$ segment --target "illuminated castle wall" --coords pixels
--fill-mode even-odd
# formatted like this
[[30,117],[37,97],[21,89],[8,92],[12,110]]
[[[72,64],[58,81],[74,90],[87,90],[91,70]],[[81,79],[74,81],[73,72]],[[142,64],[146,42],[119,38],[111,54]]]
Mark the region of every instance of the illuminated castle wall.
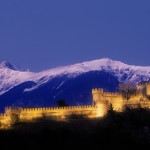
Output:
[[94,105],[98,105],[102,104],[107,106],[108,108],[108,105],[112,104],[113,109],[117,111],[121,111],[123,106],[123,98],[121,94],[122,93],[120,93],[104,92],[103,89],[93,89],[92,91],[93,99],[93,103]]
[[72,114],[82,115],[86,115],[90,117],[90,118],[95,117],[96,113],[96,106],[89,105],[87,106],[76,106],[60,107],[55,107],[39,108],[26,108],[16,107],[18,108],[6,107],[5,110],[5,115],[6,113],[9,117],[12,113],[19,114],[21,120],[30,120],[36,118],[46,117],[50,117],[59,118],[59,119],[64,118]]
[[116,111],[123,111],[125,106],[127,106],[131,108],[135,108],[139,106],[139,105],[144,108],[150,108],[150,83],[146,82],[142,82],[142,83],[137,84],[137,93],[130,98],[129,100],[125,100],[122,95],[121,93],[104,92],[103,89],[93,89],[92,92],[92,97],[93,95],[92,101],[92,105],[86,106],[76,106],[58,107],[38,108],[29,108],[15,107],[17,108],[11,107],[6,107],[5,110],[4,114],[0,114],[0,122],[2,123],[6,123],[10,122],[10,118],[11,114],[17,114],[20,118],[20,120],[31,120],[35,118],[47,117],[51,117],[61,119],[66,118],[71,115],[74,114],[80,115],[84,115],[90,118],[102,117],[107,114],[108,110],[108,109],[112,104],[112,108]]

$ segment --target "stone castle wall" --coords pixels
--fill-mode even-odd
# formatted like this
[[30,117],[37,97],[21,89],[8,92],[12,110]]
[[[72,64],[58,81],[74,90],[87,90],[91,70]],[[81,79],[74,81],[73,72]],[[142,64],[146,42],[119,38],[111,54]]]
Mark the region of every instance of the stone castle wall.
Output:
[[0,123],[3,124],[8,124],[6,123],[10,122],[10,116],[9,116],[5,114],[0,114]]
[[91,105],[87,105],[89,106],[76,106],[60,107],[55,107],[39,108],[21,108],[7,107],[5,110],[6,115],[10,116],[12,114],[17,114],[19,115],[21,120],[30,120],[35,118],[48,117],[54,117],[63,118],[73,114],[80,115],[85,115],[89,117],[90,118],[96,117],[96,107]]
[[142,83],[138,83],[137,86],[137,90],[140,91],[147,96],[150,97],[150,82],[140,82]]
[[94,104],[95,103],[107,102],[108,106],[109,104],[113,104],[112,105],[115,110],[121,110],[123,106],[123,98],[121,94],[116,92],[104,92],[103,89],[93,89],[92,92]]
[[57,107],[37,108],[33,108],[11,107],[7,107],[5,108],[5,112],[4,114],[0,114],[0,122],[5,123],[10,121],[10,118],[11,114],[17,114],[20,118],[22,120],[31,120],[35,118],[47,117],[62,118],[66,118],[71,115],[73,114],[80,115],[85,115],[90,118],[102,117],[107,114],[108,109],[112,104],[112,108],[116,111],[123,111],[125,106],[132,108],[141,107],[150,109],[150,101],[148,97],[149,97],[150,93],[150,84],[146,83],[142,83],[137,85],[137,91],[141,91],[134,95],[128,100],[124,100],[124,99],[121,93],[111,92],[106,92],[105,93],[103,89],[93,89],[92,92],[92,97],[93,95],[92,101],[92,105],[84,106],[75,106],[61,107]]

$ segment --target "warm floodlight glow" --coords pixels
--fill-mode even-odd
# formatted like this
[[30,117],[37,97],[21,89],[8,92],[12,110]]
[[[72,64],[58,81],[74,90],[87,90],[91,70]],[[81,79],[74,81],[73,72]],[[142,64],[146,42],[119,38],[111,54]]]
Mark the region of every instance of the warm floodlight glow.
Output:
[[97,117],[103,117],[105,115],[106,109],[105,104],[101,104],[103,103],[97,105]]
[[63,116],[62,115],[62,119],[65,119],[67,117]]

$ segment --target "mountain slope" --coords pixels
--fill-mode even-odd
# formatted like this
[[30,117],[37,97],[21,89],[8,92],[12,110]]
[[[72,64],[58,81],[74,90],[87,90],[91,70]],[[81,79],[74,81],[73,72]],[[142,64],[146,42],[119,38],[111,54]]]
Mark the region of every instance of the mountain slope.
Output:
[[107,58],[102,59],[86,62],[76,64],[67,66],[60,67],[36,73],[22,70],[6,61],[1,63],[0,64],[0,108],[4,108],[6,105],[29,106],[44,106],[55,105],[57,100],[63,98],[71,105],[80,104],[90,103],[91,99],[91,88],[101,87],[106,89],[105,90],[115,91],[117,88],[119,82],[123,82],[127,80],[138,82],[141,81],[150,81],[150,67],[133,66],[125,64],[121,62],[112,60]]

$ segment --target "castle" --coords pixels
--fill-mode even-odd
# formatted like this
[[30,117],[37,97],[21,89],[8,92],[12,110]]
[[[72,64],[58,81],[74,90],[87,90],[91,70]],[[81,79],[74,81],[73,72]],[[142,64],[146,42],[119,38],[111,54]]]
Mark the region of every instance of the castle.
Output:
[[32,120],[36,118],[47,117],[51,117],[59,119],[63,119],[73,114],[78,115],[84,115],[88,117],[89,118],[93,118],[102,117],[106,115],[108,111],[109,106],[111,105],[114,111],[123,111],[125,106],[127,106],[131,108],[135,108],[139,106],[139,105],[143,108],[150,108],[150,83],[146,82],[142,82],[137,84],[136,89],[136,93],[129,98],[131,99],[125,99],[121,93],[110,92],[106,92],[105,93],[103,89],[93,89],[92,92],[92,103],[91,105],[83,106],[75,106],[57,107],[37,108],[32,108],[12,107],[6,107],[5,110],[4,114],[0,114],[0,123],[5,124],[6,124],[10,123],[12,114],[16,114],[20,119],[22,121]]

